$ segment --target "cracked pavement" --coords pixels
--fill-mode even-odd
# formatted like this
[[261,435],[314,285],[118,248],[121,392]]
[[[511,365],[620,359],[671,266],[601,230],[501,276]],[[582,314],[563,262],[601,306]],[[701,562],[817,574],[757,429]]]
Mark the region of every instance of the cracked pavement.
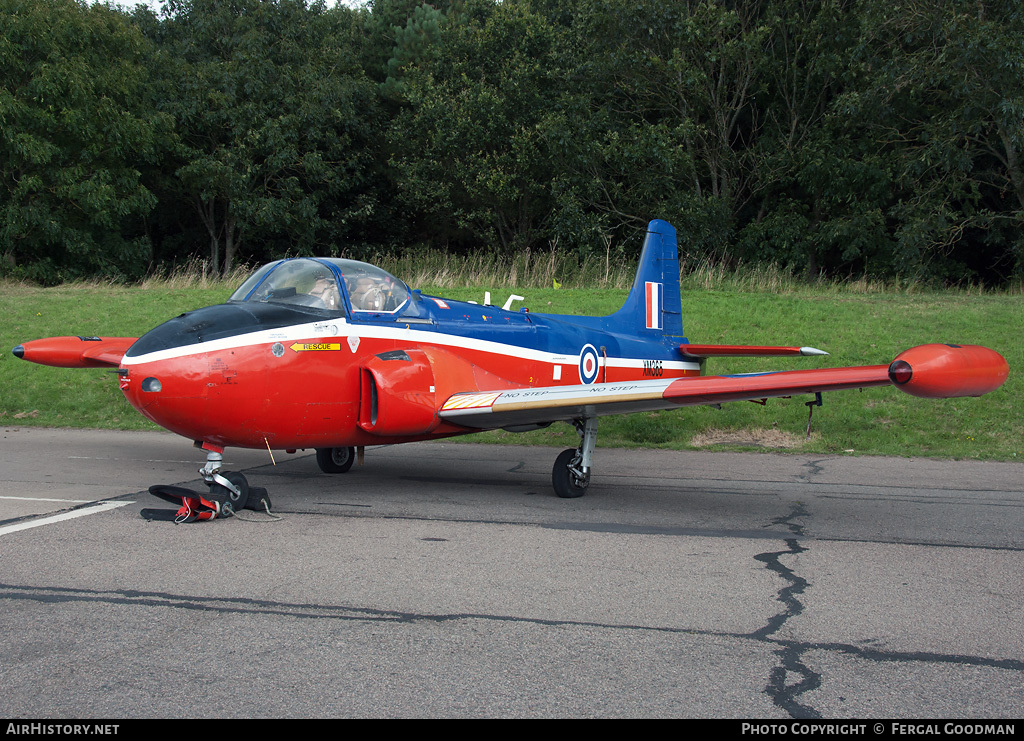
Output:
[[[7,429],[0,455],[0,604],[1,702],[8,717],[472,717],[1013,718],[1024,701],[1024,488],[1018,464],[598,449],[594,483],[582,500],[559,500],[550,493],[551,449],[437,443],[368,450],[366,466],[334,478],[320,474],[308,453],[269,463],[266,453],[235,451],[227,463],[270,491],[279,521],[248,512],[244,518],[176,526],[166,518],[170,505],[144,492],[153,482],[198,487],[194,472],[201,462],[187,444],[169,435]],[[85,516],[48,523],[49,514],[85,511]],[[124,505],[90,515],[90,501]]]

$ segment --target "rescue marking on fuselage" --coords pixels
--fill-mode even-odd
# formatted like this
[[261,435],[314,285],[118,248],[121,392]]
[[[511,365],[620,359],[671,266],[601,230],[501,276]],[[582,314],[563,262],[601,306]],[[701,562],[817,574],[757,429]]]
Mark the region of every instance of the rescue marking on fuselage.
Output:
[[342,348],[340,343],[295,343],[291,345],[291,349],[296,352],[313,352],[334,351],[338,351]]

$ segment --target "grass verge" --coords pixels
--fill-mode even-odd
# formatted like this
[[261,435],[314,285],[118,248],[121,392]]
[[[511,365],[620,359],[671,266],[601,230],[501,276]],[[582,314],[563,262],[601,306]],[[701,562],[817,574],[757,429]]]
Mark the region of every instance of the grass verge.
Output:
[[[1011,365],[1010,379],[1002,389],[981,399],[921,400],[888,388],[826,393],[823,407],[815,410],[809,438],[807,397],[770,401],[764,406],[743,402],[724,405],[721,410],[705,407],[601,419],[599,446],[924,456],[960,459],[1024,460],[1024,428],[1017,402],[1022,385],[1017,376],[1024,363],[1018,329],[1024,324],[1024,303],[1017,294],[965,290],[945,292],[809,285],[781,280],[770,289],[758,288],[753,276],[697,276],[690,273],[683,286],[684,325],[691,342],[812,345],[833,353],[828,358],[709,360],[708,373],[888,363],[902,349],[929,342],[983,344],[1001,351]],[[48,368],[16,360],[8,350],[25,340],[60,335],[137,336],[180,312],[224,301],[235,286],[226,283],[152,280],[138,286],[79,284],[47,288],[12,283],[0,284],[0,310],[5,318],[0,328],[0,424],[125,429],[152,429],[121,397],[114,374],[100,370],[71,370]],[[623,272],[600,288],[509,287],[509,283],[443,286],[436,273],[424,292],[480,301],[488,289],[499,306],[510,292],[519,293],[532,311],[573,314],[607,314],[623,303],[631,276]],[[525,435],[496,431],[463,438],[477,441],[576,446],[577,436],[568,425],[557,425]],[[774,282],[769,272],[756,280]],[[534,285],[551,275],[543,272]]]

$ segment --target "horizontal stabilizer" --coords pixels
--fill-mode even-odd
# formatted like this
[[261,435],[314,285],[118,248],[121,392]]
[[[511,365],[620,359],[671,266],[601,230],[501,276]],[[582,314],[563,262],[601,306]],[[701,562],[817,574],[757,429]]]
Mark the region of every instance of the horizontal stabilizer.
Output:
[[735,345],[684,344],[679,346],[680,351],[687,355],[695,357],[767,357],[790,356],[824,356],[830,353],[811,347],[754,346]]

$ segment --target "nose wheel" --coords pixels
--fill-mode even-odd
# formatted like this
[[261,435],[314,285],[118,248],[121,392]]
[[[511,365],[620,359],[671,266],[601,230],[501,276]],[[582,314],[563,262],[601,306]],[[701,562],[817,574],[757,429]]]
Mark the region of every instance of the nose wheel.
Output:
[[211,498],[222,501],[222,507],[226,510],[229,506],[233,513],[247,507],[249,496],[249,485],[245,476],[238,472],[225,472],[214,476],[215,481],[210,486],[210,492]]
[[221,503],[222,516],[228,516],[246,507],[249,497],[250,490],[248,482],[245,476],[239,472],[221,471],[223,459],[222,453],[210,451],[207,456],[207,463],[199,472],[209,487],[211,500]]

